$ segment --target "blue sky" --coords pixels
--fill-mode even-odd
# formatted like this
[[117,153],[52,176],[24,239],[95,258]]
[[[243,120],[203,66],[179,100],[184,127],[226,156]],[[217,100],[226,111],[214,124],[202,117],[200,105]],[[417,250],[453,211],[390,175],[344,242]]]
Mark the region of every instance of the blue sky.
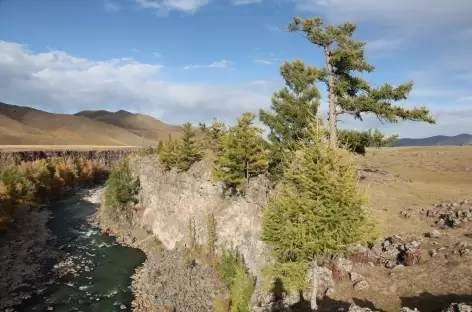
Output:
[[[295,16],[321,16],[329,23],[339,23],[349,20],[359,25],[355,38],[368,42],[366,53],[368,60],[376,66],[376,72],[367,77],[375,86],[387,81],[397,84],[413,78],[416,86],[408,101],[401,104],[406,106],[425,105],[429,106],[438,122],[436,126],[408,123],[382,125],[373,117],[367,117],[363,123],[344,118],[341,127],[360,129],[379,128],[388,133],[398,133],[404,137],[420,137],[439,134],[472,133],[472,18],[472,1],[468,0],[270,0],[0,0],[0,101],[62,113],[71,113],[84,109],[122,109],[150,114],[168,123],[207,121],[216,116],[230,123],[245,110],[257,111],[270,105],[271,94],[284,86],[279,74],[279,66],[286,60],[301,59],[310,64],[323,66],[323,52],[297,35],[280,31]],[[326,109],[326,96],[323,92],[322,114]]]

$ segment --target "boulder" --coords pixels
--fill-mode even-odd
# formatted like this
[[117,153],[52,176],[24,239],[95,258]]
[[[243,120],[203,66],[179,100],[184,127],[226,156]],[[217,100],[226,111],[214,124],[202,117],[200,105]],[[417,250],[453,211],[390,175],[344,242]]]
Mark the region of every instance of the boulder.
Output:
[[463,303],[452,303],[451,305],[443,310],[443,312],[472,312],[472,305],[470,302],[469,304]]

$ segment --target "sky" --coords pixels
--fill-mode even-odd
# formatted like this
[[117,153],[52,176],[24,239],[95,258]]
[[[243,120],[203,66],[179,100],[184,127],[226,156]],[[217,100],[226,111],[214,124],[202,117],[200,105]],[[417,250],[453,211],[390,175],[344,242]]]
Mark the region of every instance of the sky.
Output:
[[[60,113],[72,113],[87,109],[125,110],[148,114],[168,123],[208,121],[215,116],[231,125],[242,112],[270,108],[271,94],[285,86],[278,69],[284,61],[300,59],[309,65],[324,66],[323,52],[297,34],[281,31],[295,16],[323,18],[326,23],[337,24],[350,21],[359,25],[354,38],[367,42],[366,57],[377,70],[366,77],[374,86],[389,82],[395,85],[412,79],[416,83],[408,100],[397,104],[407,107],[427,105],[437,121],[436,125],[408,122],[382,124],[373,116],[367,116],[362,123],[343,116],[339,124],[341,128],[360,129],[377,128],[387,133],[413,138],[442,134],[453,135],[472,132],[472,0],[185,0],[0,0],[0,101]],[[322,97],[321,114],[326,116],[327,106],[326,87],[321,85]]]

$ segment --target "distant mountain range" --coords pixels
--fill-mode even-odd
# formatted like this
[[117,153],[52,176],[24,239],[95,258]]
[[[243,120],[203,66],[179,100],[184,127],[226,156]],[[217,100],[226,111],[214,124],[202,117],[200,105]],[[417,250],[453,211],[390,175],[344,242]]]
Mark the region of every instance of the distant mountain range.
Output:
[[[183,131],[183,126],[166,124],[148,115],[132,113],[124,110],[113,112],[102,110],[86,110],[73,114],[55,114],[28,107],[0,103],[0,145],[90,145],[113,146],[137,146],[153,144],[160,140],[165,140],[170,133],[175,138],[180,136]],[[466,134],[462,134],[455,136],[436,136],[418,139],[401,138],[392,146],[426,146],[449,145],[472,145],[472,135]]]
[[174,137],[179,137],[183,130],[182,126],[166,124],[148,115],[131,113],[123,110],[112,112],[103,110],[93,111],[82,111],[75,114],[55,114],[27,107],[0,103],[0,145],[89,145],[112,146],[137,146],[154,144],[158,141],[167,139],[169,132]]
[[396,141],[393,145],[397,147],[404,146],[448,146],[454,145],[452,146],[465,145],[472,145],[472,135],[468,134],[461,134],[454,136],[443,136],[441,135],[424,138],[415,139],[403,138]]

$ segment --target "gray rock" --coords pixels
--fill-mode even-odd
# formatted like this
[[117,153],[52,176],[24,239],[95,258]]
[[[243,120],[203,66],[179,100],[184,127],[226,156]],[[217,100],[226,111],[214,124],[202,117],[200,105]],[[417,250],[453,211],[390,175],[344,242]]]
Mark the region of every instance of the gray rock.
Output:
[[370,308],[363,308],[358,306],[354,304],[352,304],[347,311],[348,312],[377,312],[379,311],[368,309]]
[[370,285],[369,284],[366,280],[361,280],[357,282],[353,285],[355,291],[361,291],[366,289],[369,288]]
[[344,273],[348,273],[352,271],[352,269],[353,265],[351,260],[343,258],[344,257],[340,257],[336,259],[334,263],[339,270]]
[[358,273],[354,272],[350,272],[350,277],[351,281],[355,283],[361,281],[361,280],[365,280],[365,277],[362,275]]
[[417,308],[411,309],[407,307],[402,307],[404,308],[401,308],[400,312],[419,312],[419,310]]
[[327,289],[325,293],[326,296],[328,297],[332,297],[335,292],[335,289],[331,287]]
[[451,305],[443,310],[443,312],[472,312],[472,306],[471,304],[459,303],[452,303]]
[[389,260],[385,262],[385,267],[388,268],[393,268],[397,266],[397,261],[395,260]]
[[121,310],[126,310],[127,309],[125,305],[121,304],[120,307]]
[[427,235],[431,238],[437,238],[441,236],[441,232],[440,234],[439,230],[434,230]]

